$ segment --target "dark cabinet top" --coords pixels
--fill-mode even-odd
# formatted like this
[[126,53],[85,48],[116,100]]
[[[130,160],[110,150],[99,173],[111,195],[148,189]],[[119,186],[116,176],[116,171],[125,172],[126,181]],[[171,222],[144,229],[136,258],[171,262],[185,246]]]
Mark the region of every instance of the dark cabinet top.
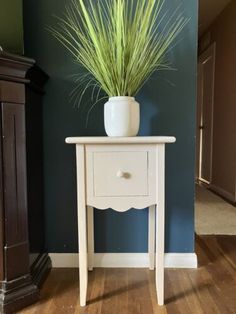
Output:
[[[13,54],[0,50],[0,81],[5,81],[19,83],[27,84],[28,87],[39,93],[44,93],[43,88],[44,85],[47,81],[49,77],[44,71],[35,64],[35,60],[27,57]],[[1,87],[0,85],[0,97],[1,95]]]

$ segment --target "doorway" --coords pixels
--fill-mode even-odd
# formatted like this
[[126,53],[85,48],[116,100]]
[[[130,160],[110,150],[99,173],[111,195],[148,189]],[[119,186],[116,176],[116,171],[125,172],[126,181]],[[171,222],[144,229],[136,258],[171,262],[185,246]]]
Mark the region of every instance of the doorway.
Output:
[[195,230],[198,235],[206,234],[209,235],[236,235],[236,144],[235,140],[236,128],[236,95],[235,90],[236,74],[235,70],[236,64],[235,53],[236,55],[235,32],[231,31],[236,29],[236,1],[224,0],[220,1],[208,0],[199,0],[199,37],[198,72],[197,113],[196,121],[197,125],[196,136],[196,183],[199,183],[196,187],[195,218]]
[[212,164],[213,144],[212,146],[213,138],[213,123],[214,101],[214,91],[215,69],[215,50],[216,44],[214,43],[204,52],[200,56],[198,62],[198,84],[197,117],[197,126],[196,143],[197,147],[196,152],[197,153],[196,160],[196,176],[197,180],[205,183],[210,185],[212,178]]

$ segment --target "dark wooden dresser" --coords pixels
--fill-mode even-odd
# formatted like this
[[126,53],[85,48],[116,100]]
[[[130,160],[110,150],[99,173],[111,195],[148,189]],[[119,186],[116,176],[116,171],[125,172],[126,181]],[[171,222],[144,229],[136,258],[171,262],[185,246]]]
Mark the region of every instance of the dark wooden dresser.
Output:
[[0,138],[0,313],[13,313],[17,310],[38,300],[39,296],[39,284],[46,275],[51,266],[51,263],[45,248],[45,239],[43,195],[43,154],[42,131],[42,109],[43,87],[48,79],[47,75],[35,65],[34,60],[0,51],[0,113],[1,117]]

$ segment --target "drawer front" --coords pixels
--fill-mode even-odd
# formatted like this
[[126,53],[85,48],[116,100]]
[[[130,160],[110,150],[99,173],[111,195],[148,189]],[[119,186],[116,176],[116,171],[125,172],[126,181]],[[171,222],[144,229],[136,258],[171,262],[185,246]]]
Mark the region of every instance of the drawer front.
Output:
[[93,192],[95,197],[104,197],[131,196],[148,196],[148,151],[122,151],[106,152],[99,151],[101,152],[93,152]]

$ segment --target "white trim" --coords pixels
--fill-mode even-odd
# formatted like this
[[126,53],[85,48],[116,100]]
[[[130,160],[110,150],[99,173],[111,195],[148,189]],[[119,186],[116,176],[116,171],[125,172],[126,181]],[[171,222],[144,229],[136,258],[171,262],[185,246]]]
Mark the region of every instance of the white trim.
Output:
[[166,253],[165,256],[165,268],[197,268],[198,266],[197,256],[196,253]]
[[199,162],[199,179],[205,181],[203,182],[208,183],[212,182],[212,174],[213,152],[213,147],[214,125],[214,111],[215,89],[215,74],[216,52],[216,42],[214,42],[199,56],[198,60],[200,72],[201,78],[201,93],[200,114],[200,125],[203,126],[204,122],[203,120],[202,122],[203,116],[203,92],[204,76],[202,76],[202,71],[201,66],[205,64],[209,59],[213,59],[212,88],[212,93],[211,114],[211,126],[210,130],[211,134],[210,153],[210,176],[209,181],[202,178],[202,146],[203,136],[203,132],[202,128],[200,131],[200,135]]
[[97,145],[98,144],[157,144],[174,143],[176,140],[176,138],[172,136],[146,136],[120,137],[111,137],[107,136],[97,137],[88,137],[85,136],[81,137],[67,137],[65,141],[68,144],[93,144]]
[[[148,253],[94,253],[94,267],[103,267],[110,268],[114,267],[121,268],[149,268],[149,258]],[[197,255],[194,253],[165,253],[165,268],[197,268]],[[52,267],[57,268],[77,268],[79,263],[78,254],[76,253],[48,253],[52,261]]]
[[203,183],[206,187],[209,187],[210,183],[210,182],[202,178],[199,178],[199,182]]

